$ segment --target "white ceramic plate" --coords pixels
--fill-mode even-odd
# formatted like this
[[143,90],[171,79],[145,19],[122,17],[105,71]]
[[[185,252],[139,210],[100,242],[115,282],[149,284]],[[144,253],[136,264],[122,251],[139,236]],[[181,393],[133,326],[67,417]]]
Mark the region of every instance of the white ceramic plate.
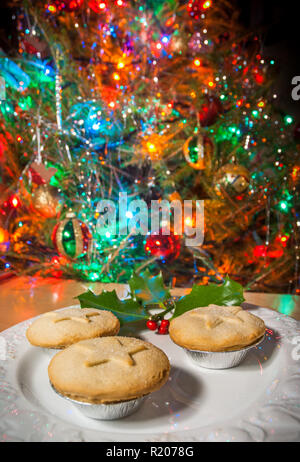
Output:
[[26,339],[25,332],[32,320],[28,320],[0,333],[0,421],[0,441],[150,441],[155,442],[170,441],[300,441],[300,323],[291,318],[265,308],[245,305],[250,311],[264,319],[268,330],[264,342],[250,351],[242,364],[235,368],[224,370],[210,370],[199,368],[188,360],[184,350],[173,344],[168,335],[159,335],[147,330],[131,331],[123,330],[122,334],[132,334],[153,343],[165,351],[170,360],[172,369],[169,381],[163,388],[147,397],[141,408],[133,415],[119,421],[97,421],[85,417],[69,403],[54,393],[49,384],[47,372],[49,356],[39,349],[31,346]]

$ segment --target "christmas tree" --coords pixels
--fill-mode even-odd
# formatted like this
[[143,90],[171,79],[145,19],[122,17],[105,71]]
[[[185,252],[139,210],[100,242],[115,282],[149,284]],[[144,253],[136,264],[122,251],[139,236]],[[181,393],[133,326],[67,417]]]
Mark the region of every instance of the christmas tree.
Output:
[[[271,84],[278,63],[262,56],[259,39],[243,30],[238,22],[238,12],[227,0],[164,0],[55,0],[48,2],[22,2],[15,14],[18,34],[18,51],[0,56],[2,84],[0,149],[1,209],[0,228],[1,266],[19,273],[73,277],[102,282],[127,282],[132,272],[147,268],[154,272],[162,270],[167,281],[177,285],[204,284],[223,281],[227,275],[252,290],[299,293],[299,250],[298,246],[300,219],[297,211],[300,168],[297,130],[292,117],[275,110],[276,97]],[[133,232],[131,211],[126,213],[128,234],[100,233],[101,214],[98,205],[100,199],[117,202],[120,192],[132,199],[143,199],[150,208],[152,200],[205,200],[205,232],[203,245],[189,247],[185,245],[185,236],[143,235]],[[189,221],[196,219],[192,212]]]

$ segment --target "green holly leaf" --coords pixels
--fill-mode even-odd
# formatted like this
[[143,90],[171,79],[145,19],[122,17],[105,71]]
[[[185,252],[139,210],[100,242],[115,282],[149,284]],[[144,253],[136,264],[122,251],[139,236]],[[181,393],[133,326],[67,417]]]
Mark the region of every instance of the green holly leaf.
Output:
[[131,291],[135,298],[141,302],[144,306],[164,303],[167,300],[171,297],[170,291],[164,286],[163,277],[160,271],[159,275],[153,276],[148,269],[143,272],[139,274],[134,273],[130,279],[129,284]]
[[194,285],[191,292],[187,295],[179,299],[175,304],[175,308],[173,318],[179,316],[184,313],[195,308],[207,306],[210,304],[230,306],[230,305],[234,305],[238,306],[245,300],[243,296],[243,287],[238,283],[232,280],[228,277],[226,277],[224,283],[220,285],[212,284],[205,286]]
[[131,298],[124,300],[120,300],[117,295],[115,290],[111,291],[104,291],[98,295],[95,295],[92,291],[88,290],[87,292],[83,293],[75,298],[78,298],[81,306],[81,308],[94,308],[102,310],[106,310],[110,311],[117,316],[121,324],[129,322],[138,321],[144,319],[148,319],[149,316],[139,303]]

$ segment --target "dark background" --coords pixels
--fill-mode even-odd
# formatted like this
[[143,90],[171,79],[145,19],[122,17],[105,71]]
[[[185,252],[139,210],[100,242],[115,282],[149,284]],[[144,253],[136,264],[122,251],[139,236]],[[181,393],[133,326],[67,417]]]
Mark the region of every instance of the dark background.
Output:
[[[276,69],[276,77],[274,83],[274,92],[278,94],[278,98],[277,102],[279,109],[286,113],[295,117],[296,121],[300,122],[300,101],[293,101],[291,97],[291,92],[292,88],[291,81],[293,77],[300,74],[300,5],[297,6],[298,1],[280,0],[231,0],[240,11],[240,22],[250,30],[260,37],[262,41],[262,47],[261,54],[274,60],[278,66]],[[17,35],[15,32],[15,24],[12,17],[14,9],[8,5],[13,4],[13,0],[0,0],[0,47],[8,54],[13,53],[17,46]]]

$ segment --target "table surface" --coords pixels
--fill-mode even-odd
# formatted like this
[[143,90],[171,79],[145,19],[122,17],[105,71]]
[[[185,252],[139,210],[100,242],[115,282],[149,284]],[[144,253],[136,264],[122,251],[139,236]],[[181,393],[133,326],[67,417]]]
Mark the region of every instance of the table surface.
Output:
[[[71,280],[66,280],[51,278],[27,277],[15,277],[0,282],[0,332],[20,322],[36,316],[42,313],[78,303],[75,297],[88,289],[93,290],[96,294],[100,293],[103,289],[110,290],[116,289],[117,293],[120,297],[126,293],[127,289],[127,285],[117,284],[111,284],[93,283]],[[244,295],[247,302],[253,304],[269,308],[294,318],[300,321],[300,297],[298,296],[279,294],[270,294],[247,292]],[[176,296],[180,296],[188,293],[190,289],[182,289],[176,288],[172,290],[172,294]]]

